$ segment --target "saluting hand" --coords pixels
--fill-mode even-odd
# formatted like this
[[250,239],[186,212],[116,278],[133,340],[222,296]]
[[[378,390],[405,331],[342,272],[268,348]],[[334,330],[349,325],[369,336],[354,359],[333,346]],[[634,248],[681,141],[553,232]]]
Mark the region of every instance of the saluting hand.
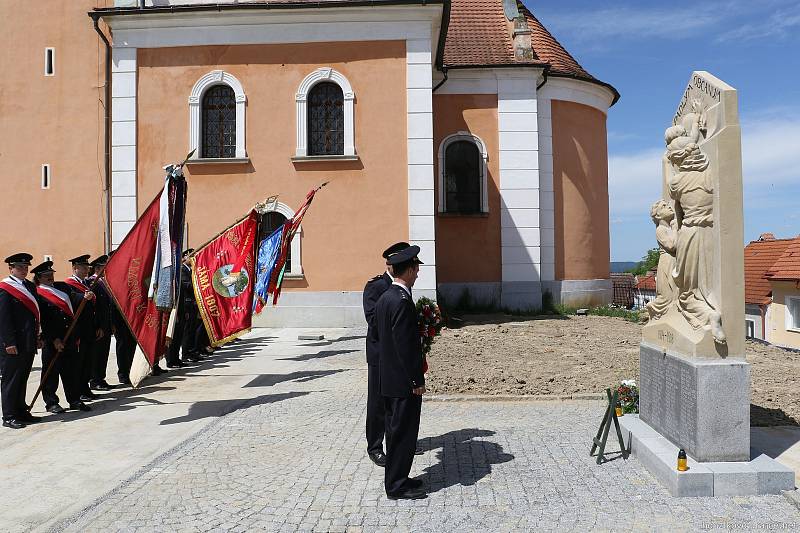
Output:
[[64,342],[60,339],[56,339],[53,341],[54,347],[55,347],[57,351],[63,351],[64,347]]
[[89,301],[93,301],[95,298],[95,294],[91,291],[86,291],[84,294],[84,298]]
[[7,346],[6,348],[6,352],[11,355],[17,355],[18,353],[16,346]]

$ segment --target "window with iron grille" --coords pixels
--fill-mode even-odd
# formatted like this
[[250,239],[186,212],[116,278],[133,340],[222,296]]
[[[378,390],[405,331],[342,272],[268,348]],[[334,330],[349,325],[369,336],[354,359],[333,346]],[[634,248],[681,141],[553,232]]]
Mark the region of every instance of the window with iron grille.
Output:
[[482,159],[478,148],[475,143],[468,141],[455,141],[448,145],[445,152],[445,172],[444,177],[445,199],[445,212],[452,213],[481,213],[481,183]]
[[[277,229],[283,225],[287,221],[287,217],[280,213],[275,211],[271,211],[262,215],[259,231],[259,242],[268,237]],[[291,248],[290,246],[287,257],[285,272],[289,274],[292,270],[291,259]],[[296,233],[295,238],[300,238]]]
[[236,106],[234,90],[226,85],[217,85],[207,90],[202,101],[202,158],[234,158],[236,154]]
[[342,89],[339,85],[329,82],[323,82],[315,85],[309,93],[307,114],[308,120],[308,155],[344,155],[344,98]]

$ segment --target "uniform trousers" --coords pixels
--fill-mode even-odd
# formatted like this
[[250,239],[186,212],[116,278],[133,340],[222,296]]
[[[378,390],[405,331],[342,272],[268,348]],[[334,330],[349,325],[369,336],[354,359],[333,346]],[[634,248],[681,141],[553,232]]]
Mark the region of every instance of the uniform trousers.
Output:
[[44,378],[46,372],[56,355],[57,351],[51,342],[46,342],[42,351],[42,397],[47,407],[58,404],[59,400],[57,394],[58,382],[60,377],[68,405],[73,405],[80,402],[80,391],[77,386],[76,362],[78,355],[75,345],[67,347],[56,360],[46,380]]
[[172,339],[166,353],[166,357],[165,358],[168,365],[176,365],[179,361],[179,356],[181,345],[184,339],[184,333],[187,321],[185,314],[180,308],[178,311],[178,318],[176,321]]
[[11,355],[2,350],[0,354],[0,364],[3,368],[0,383],[0,401],[2,401],[2,417],[3,421],[19,419],[28,411],[25,399],[27,383],[33,364],[35,352],[26,354],[22,353]]
[[136,341],[126,325],[117,325],[115,334],[116,344],[116,354],[118,371],[117,374],[119,381],[122,383],[129,381],[129,374],[133,359],[136,347]]
[[380,392],[380,373],[378,365],[368,364],[368,386],[366,420],[366,430],[367,452],[371,454],[378,453],[383,453],[383,443],[385,428],[384,405],[384,398]]
[[76,363],[77,373],[76,378],[78,391],[82,394],[90,395],[91,391],[89,386],[89,382],[91,378],[93,365],[92,359],[94,354],[95,334],[94,329],[92,332],[81,336],[78,351],[78,359]]
[[104,330],[105,335],[93,343],[91,363],[91,378],[90,380],[92,384],[99,384],[105,381],[109,355],[111,338],[111,333]]
[[406,397],[384,397],[387,456],[385,468],[385,489],[387,494],[395,494],[403,492],[412,465],[418,437],[422,400],[422,395],[413,395]]
[[184,323],[184,327],[182,341],[182,352],[184,358],[198,354],[200,350],[198,344],[199,332],[199,328],[205,329],[202,322],[199,317],[199,313],[195,304],[187,305],[186,319]]

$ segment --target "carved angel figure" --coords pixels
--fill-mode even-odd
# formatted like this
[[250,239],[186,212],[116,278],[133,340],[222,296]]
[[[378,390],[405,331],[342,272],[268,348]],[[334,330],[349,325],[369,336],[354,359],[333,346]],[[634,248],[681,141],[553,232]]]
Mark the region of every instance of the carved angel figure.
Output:
[[677,289],[673,275],[676,262],[675,258],[677,238],[677,223],[674,210],[666,201],[660,200],[651,206],[650,215],[656,226],[656,238],[659,245],[660,254],[657,268],[656,283],[656,298],[645,306],[651,320],[656,320],[665,315],[675,302],[677,294]]
[[705,119],[698,102],[693,102],[693,112],[683,117],[681,124],[668,128],[665,133],[666,157],[673,167],[673,174],[667,178],[669,194],[674,201],[677,226],[675,281],[678,291],[678,309],[694,329],[709,326],[716,343],[726,343],[726,337],[722,327],[718,301],[713,291],[714,283],[713,187],[712,178],[707,171],[709,163],[707,158],[698,145],[702,134],[705,130]]

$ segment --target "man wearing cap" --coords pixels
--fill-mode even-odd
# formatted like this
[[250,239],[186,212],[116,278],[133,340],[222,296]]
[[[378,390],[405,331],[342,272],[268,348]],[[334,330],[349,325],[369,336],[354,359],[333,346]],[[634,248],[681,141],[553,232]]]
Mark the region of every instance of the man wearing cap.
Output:
[[[387,269],[383,274],[376,276],[368,281],[363,291],[363,307],[366,321],[368,325],[366,344],[366,356],[368,367],[368,386],[366,420],[366,428],[367,450],[369,458],[378,466],[384,467],[386,463],[386,457],[383,448],[383,442],[385,430],[383,398],[380,392],[379,351],[377,333],[377,328],[375,324],[375,306],[381,295],[391,286],[393,279],[390,271],[391,267],[387,265]],[[382,255],[385,260],[396,253],[409,247],[408,242],[399,242],[386,249]]]
[[70,408],[83,411],[90,411],[89,407],[81,401],[77,381],[78,335],[73,331],[68,339],[66,336],[83,296],[71,293],[62,285],[55,287],[53,261],[45,261],[32,269],[41,312],[41,325],[44,344],[42,348],[42,396],[48,412],[59,414],[67,411],[60,405],[57,393],[59,376]]
[[100,338],[103,334],[95,326],[95,295],[89,285],[88,275],[90,266],[88,253],[68,260],[72,263],[73,275],[63,281],[68,285],[71,292],[84,297],[88,303],[84,307],[77,326],[79,337],[79,354],[76,367],[78,368],[76,382],[81,395],[81,401],[89,401],[98,398],[90,390],[89,382],[91,377],[93,356],[95,340]]
[[418,274],[421,262],[417,257],[421,248],[417,246],[411,246],[388,256],[387,263],[392,266],[394,281],[378,300],[375,311],[379,354],[380,387],[385,409],[385,427],[387,448],[385,472],[385,489],[389,499],[419,499],[427,497],[420,480],[408,478],[413,461],[418,436],[422,398],[425,391],[422,348],[419,335],[417,314],[411,291]]
[[36,422],[41,419],[30,414],[25,399],[27,382],[31,371],[35,354],[41,343],[39,336],[40,312],[35,286],[26,279],[32,256],[26,253],[19,253],[5,258],[11,274],[0,282],[0,365],[2,365],[2,378],[0,378],[0,400],[2,404],[2,426],[14,429],[24,428],[26,423]]
[[107,369],[110,347],[112,323],[112,311],[113,303],[102,279],[103,273],[108,261],[108,255],[101,255],[89,263],[93,273],[88,277],[88,282],[96,296],[95,305],[95,330],[103,333],[95,340],[91,358],[92,364],[89,384],[91,389],[101,391],[108,391],[112,388],[105,379]]

